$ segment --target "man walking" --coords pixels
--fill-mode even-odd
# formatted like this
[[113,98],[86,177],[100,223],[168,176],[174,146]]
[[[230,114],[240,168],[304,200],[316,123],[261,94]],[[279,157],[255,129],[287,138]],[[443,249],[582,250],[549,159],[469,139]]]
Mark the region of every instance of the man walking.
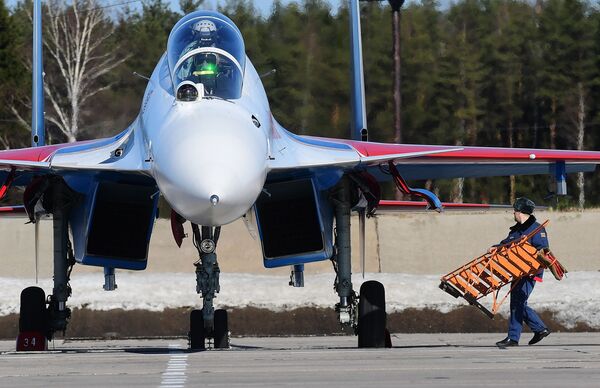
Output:
[[[509,321],[508,336],[504,339],[496,343],[497,347],[503,348],[518,345],[524,321],[535,334],[529,342],[529,346],[537,343],[550,334],[549,330],[534,310],[527,305],[527,301],[532,292],[535,285],[536,281],[541,282],[543,275],[543,267],[538,273],[531,277],[527,276],[520,279],[513,283],[513,287],[510,300],[510,316]],[[513,206],[514,210],[514,217],[516,224],[511,227],[507,238],[501,241],[499,245],[505,244],[513,241],[518,240],[540,226],[533,214],[535,207],[534,202],[524,197],[517,198]],[[548,240],[545,228],[542,228],[528,241],[538,250],[549,247]]]

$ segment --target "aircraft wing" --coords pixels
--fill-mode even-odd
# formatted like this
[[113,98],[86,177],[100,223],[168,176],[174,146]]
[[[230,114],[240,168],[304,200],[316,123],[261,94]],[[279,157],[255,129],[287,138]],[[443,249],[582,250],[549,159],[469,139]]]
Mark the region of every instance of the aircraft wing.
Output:
[[[380,166],[393,162],[401,176],[407,180],[521,175],[556,174],[558,169],[563,169],[561,173],[586,172],[594,171],[600,160],[600,152],[592,151],[560,150],[492,147],[469,147],[380,143],[293,135],[286,131],[283,136],[290,135],[293,143],[302,143],[302,158],[290,158],[297,161],[295,168],[336,167],[348,169],[366,170],[379,180],[389,180],[391,176],[383,171]],[[292,165],[283,165],[274,161],[272,170],[293,169]]]
[[[520,175],[551,174],[556,173],[557,163],[564,163],[564,173],[593,171],[600,162],[600,152],[590,151],[558,150],[515,148],[483,147],[457,147],[422,145],[388,144],[340,140],[352,147],[360,154],[361,164],[369,166],[379,163],[387,157],[393,160],[398,170],[405,179],[436,179],[466,177],[478,177]],[[431,154],[413,158],[397,158],[393,156],[418,152],[431,152]],[[454,151],[445,151],[452,147]]]
[[16,175],[26,172],[57,172],[63,170],[84,170],[145,173],[149,170],[145,160],[145,148],[141,139],[137,139],[132,127],[116,136],[102,139],[29,148],[0,151],[0,181],[5,186],[9,180],[17,179]]

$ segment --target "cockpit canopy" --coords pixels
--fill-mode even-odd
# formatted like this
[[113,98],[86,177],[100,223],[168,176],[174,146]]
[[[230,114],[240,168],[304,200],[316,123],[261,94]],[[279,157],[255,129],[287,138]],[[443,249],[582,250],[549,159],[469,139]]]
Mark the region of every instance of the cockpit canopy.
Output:
[[241,98],[241,94],[245,64],[245,51],[243,39],[241,33],[231,20],[224,16],[215,12],[199,11],[187,15],[176,24],[169,37],[167,50],[169,64],[174,84],[176,88],[184,82],[203,85],[205,97],[217,97],[229,99]]

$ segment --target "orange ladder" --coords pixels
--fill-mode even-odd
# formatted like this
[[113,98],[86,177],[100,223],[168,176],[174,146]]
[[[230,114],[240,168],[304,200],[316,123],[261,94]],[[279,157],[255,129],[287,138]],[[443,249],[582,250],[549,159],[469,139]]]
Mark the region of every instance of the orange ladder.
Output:
[[[534,246],[527,241],[547,225],[550,221],[546,221],[527,235],[518,240],[496,247],[490,252],[484,254],[441,278],[440,288],[456,298],[462,297],[470,304],[475,306],[491,318],[498,312],[499,308],[510,293],[516,281],[526,276],[532,276],[539,272],[540,268],[546,268],[548,264],[547,257],[542,257]],[[489,294],[493,295],[493,302],[491,312],[478,301]],[[503,298],[499,299],[499,290],[510,283],[514,283]],[[547,251],[553,260],[552,264],[558,261]]]

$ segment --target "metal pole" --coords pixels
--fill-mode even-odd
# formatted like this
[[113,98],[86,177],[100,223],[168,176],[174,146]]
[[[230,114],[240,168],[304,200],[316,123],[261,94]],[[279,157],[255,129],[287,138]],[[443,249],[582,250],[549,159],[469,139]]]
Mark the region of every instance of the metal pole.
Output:
[[401,105],[402,98],[401,89],[401,31],[400,27],[401,21],[401,8],[405,0],[388,0],[392,10],[393,45],[394,71],[394,88],[393,92],[394,100],[394,143],[401,143],[402,139]]

